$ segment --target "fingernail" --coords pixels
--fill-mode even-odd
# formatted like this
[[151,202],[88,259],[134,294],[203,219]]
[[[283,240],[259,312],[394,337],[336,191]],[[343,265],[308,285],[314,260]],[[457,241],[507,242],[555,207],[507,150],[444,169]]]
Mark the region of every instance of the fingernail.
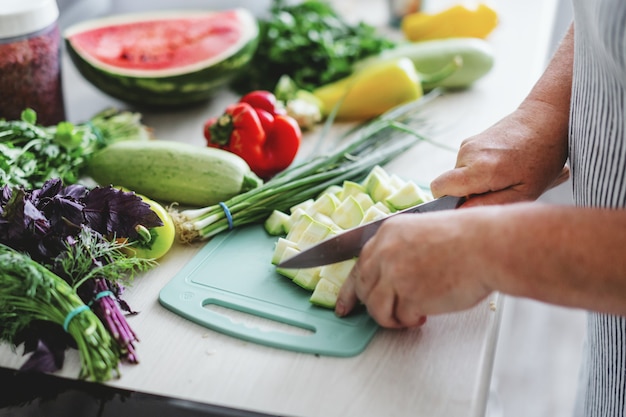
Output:
[[339,300],[338,300],[336,304],[335,310],[335,314],[340,317],[344,316],[345,314],[345,306],[343,302]]

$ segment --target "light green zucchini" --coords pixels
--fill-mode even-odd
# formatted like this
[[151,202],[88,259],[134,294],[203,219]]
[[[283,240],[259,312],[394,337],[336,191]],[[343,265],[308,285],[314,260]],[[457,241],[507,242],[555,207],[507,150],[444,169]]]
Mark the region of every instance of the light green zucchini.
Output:
[[452,75],[434,83],[423,83],[423,89],[428,90],[438,87],[454,89],[466,88],[487,74],[492,68],[494,64],[494,52],[492,47],[487,41],[477,38],[447,38],[416,42],[405,42],[392,49],[387,50],[376,56],[369,57],[355,64],[356,69],[378,62],[406,57],[412,60],[418,72],[424,74],[431,74],[439,71],[455,59],[455,57],[460,57],[462,61],[461,67]]
[[87,168],[88,175],[100,185],[121,186],[158,201],[173,202],[190,206],[203,206],[212,205],[228,199],[233,196],[259,186],[263,182],[250,169],[247,163],[237,155],[223,150],[172,141],[154,140],[150,141],[123,141],[112,144],[94,154]]

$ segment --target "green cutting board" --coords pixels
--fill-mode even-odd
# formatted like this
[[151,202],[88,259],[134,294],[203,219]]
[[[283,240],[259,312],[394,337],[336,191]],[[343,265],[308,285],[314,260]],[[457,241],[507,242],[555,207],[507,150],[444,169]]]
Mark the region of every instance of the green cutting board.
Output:
[[[308,302],[311,292],[303,289],[285,277],[277,273],[271,260],[277,238],[268,235],[261,226],[247,226],[218,235],[210,240],[196,255],[160,292],[159,299],[161,304],[172,311],[198,324],[231,336],[272,347],[313,354],[345,357],[357,355],[364,350],[378,329],[377,323],[363,310],[344,318],[337,318],[332,310],[316,306]],[[229,314],[230,310],[281,324],[285,329],[272,325],[269,329],[253,325],[245,320],[236,320]],[[305,330],[300,332],[286,331],[292,327]]]

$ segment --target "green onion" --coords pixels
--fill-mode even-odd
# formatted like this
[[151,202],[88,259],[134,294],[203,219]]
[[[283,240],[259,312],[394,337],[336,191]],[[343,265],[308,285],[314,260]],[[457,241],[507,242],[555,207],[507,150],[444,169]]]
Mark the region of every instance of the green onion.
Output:
[[[342,136],[341,141],[348,141],[343,147],[331,154],[315,156],[304,162],[295,165],[280,173],[259,187],[233,197],[223,203],[202,208],[181,210],[171,209],[179,237],[182,242],[188,242],[206,240],[217,234],[235,227],[264,221],[275,210],[285,211],[296,204],[318,195],[332,185],[340,184],[347,180],[358,180],[364,178],[376,164],[382,166],[420,141],[426,141],[438,146],[446,147],[431,141],[411,128],[422,105],[439,93],[435,91],[420,100],[403,105],[349,131]],[[329,119],[321,132],[323,140],[333,119]]]
[[64,327],[76,343],[80,355],[81,365],[80,378],[99,382],[106,381],[119,376],[118,368],[120,353],[111,337],[99,319],[84,303],[68,283],[58,276],[26,255],[0,244],[0,340],[14,342],[16,334],[25,329],[33,322],[39,320],[52,322]]

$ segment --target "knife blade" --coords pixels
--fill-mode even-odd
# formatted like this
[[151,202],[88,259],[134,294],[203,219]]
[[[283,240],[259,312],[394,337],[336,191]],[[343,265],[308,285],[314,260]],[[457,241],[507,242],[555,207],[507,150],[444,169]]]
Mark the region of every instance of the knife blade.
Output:
[[422,213],[434,211],[454,209],[458,207],[465,201],[465,197],[443,196],[443,197],[396,212],[384,218],[342,232],[302,251],[286,260],[280,262],[276,267],[294,269],[316,267],[346,260],[358,256],[365,243],[373,236],[384,221],[399,214],[414,213]]

